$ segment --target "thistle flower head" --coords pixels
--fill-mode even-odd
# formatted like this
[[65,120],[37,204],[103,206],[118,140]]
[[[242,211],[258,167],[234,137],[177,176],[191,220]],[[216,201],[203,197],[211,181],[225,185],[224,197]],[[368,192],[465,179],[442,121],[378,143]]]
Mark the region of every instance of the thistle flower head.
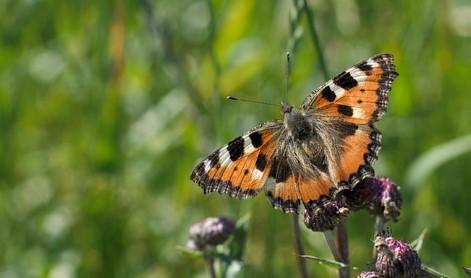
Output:
[[235,228],[235,222],[234,220],[222,217],[211,217],[206,219],[191,226],[189,231],[190,239],[186,245],[191,249],[202,249],[208,245],[216,245],[224,243],[229,237],[233,232]]
[[314,208],[310,209],[306,209],[304,216],[304,222],[307,227],[312,230],[321,232],[329,230],[333,230],[336,226],[343,218],[347,217],[350,212],[348,208],[344,206],[342,201],[338,200],[330,200],[320,204]]
[[346,197],[348,205],[354,210],[356,210],[364,208],[369,210],[372,214],[384,216],[385,219],[390,219],[397,221],[400,214],[400,209],[402,202],[402,198],[398,188],[390,178],[386,177],[379,177],[377,178],[367,178],[360,183],[350,192],[346,192]]
[[406,243],[388,236],[378,235],[375,240],[375,247],[377,251],[377,254],[375,266],[377,272],[384,277],[417,277],[422,274],[421,267],[421,261],[416,251]]

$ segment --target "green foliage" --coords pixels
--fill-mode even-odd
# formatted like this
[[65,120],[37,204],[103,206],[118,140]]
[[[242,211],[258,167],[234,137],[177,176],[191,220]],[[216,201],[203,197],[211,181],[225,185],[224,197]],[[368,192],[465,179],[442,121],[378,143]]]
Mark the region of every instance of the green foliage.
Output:
[[467,135],[460,138],[455,139],[443,144],[434,147],[430,150],[423,154],[409,167],[406,177],[407,184],[414,185],[421,184],[425,178],[440,166],[460,155],[462,155],[471,151],[471,135]]
[[419,253],[424,243],[425,236],[427,232],[427,229],[424,229],[419,236],[419,237],[410,243],[410,246],[413,248]]
[[[279,111],[268,107],[223,101],[229,95],[278,103],[283,98],[286,49],[295,48],[289,97],[291,103],[299,104],[307,93],[324,81],[318,55],[310,40],[305,16],[296,24],[291,1],[264,2],[247,0],[114,1],[2,0],[0,4],[0,220],[0,277],[186,277],[207,275],[204,262],[184,255],[174,246],[185,244],[190,224],[207,216],[226,215],[235,218],[251,213],[243,259],[246,276],[289,277],[297,275],[290,217],[272,209],[263,196],[241,201],[214,194],[206,195],[188,179],[192,168],[202,156],[260,122],[279,117]],[[413,239],[426,228],[428,232],[421,249],[422,262],[452,277],[462,276],[462,267],[471,261],[471,223],[470,212],[471,180],[469,145],[456,140],[470,138],[471,103],[469,79],[471,75],[471,7],[469,1],[327,1],[310,2],[329,72],[336,73],[375,53],[390,52],[395,55],[399,76],[393,85],[388,112],[379,124],[383,137],[383,147],[376,168],[378,175],[388,175],[399,184],[404,195],[403,211],[399,223],[390,225],[398,237]],[[374,221],[365,213],[357,213],[348,220],[352,265],[361,266],[370,260]],[[329,252],[322,237],[303,228],[306,253],[329,259]],[[336,271],[309,262],[309,272],[314,276],[332,276]]]
[[249,226],[250,215],[246,215],[239,220],[236,225],[236,229],[234,233],[233,237],[229,245],[229,257],[233,259],[234,260],[242,261],[246,243]]
[[328,267],[339,268],[347,267],[349,266],[341,262],[338,262],[334,260],[330,259],[320,258],[315,256],[307,255],[301,255],[301,257],[312,260],[316,261],[320,264],[324,264],[328,266]]

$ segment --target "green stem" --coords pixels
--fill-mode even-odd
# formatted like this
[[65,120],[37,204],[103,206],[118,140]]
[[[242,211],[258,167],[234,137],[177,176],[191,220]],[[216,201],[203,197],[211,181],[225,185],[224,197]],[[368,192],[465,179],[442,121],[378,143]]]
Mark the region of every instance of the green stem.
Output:
[[306,278],[309,277],[308,271],[307,270],[306,261],[304,257],[302,257],[304,254],[304,250],[301,237],[301,233],[300,228],[298,215],[293,213],[292,217],[293,221],[293,230],[295,245],[295,249],[298,256],[297,255],[298,264],[300,275],[300,277]]
[[[337,244],[340,256],[340,262],[344,263],[345,265],[349,265],[349,257],[348,238],[347,229],[345,219],[343,219],[337,226]],[[339,277],[343,278],[347,278],[350,277],[350,270],[347,266],[346,268],[340,268],[339,271]]]
[[334,232],[331,230],[327,231],[324,231],[323,234],[329,248],[333,256],[336,261],[341,262],[341,256],[339,252],[337,247],[336,238]]
[[320,40],[317,32],[314,25],[314,13],[307,3],[307,0],[303,0],[303,9],[306,15],[308,22],[308,26],[312,41],[317,53],[318,53],[319,64],[322,72],[324,76],[325,80],[328,80],[330,77],[326,62],[324,57],[323,50],[320,44]]
[[206,254],[204,257],[207,264],[208,269],[210,278],[216,278],[216,276],[214,264],[214,258],[210,255]]

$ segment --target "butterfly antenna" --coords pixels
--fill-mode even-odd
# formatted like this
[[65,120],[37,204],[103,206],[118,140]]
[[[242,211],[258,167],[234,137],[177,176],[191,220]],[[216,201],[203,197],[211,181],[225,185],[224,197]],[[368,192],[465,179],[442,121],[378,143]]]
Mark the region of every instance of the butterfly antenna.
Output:
[[261,101],[252,100],[239,98],[231,96],[230,96],[225,97],[229,100],[240,101],[252,103],[261,104],[266,105],[279,107],[280,105],[275,104]]
[[289,51],[287,52],[286,53],[286,57],[287,61],[286,68],[286,78],[285,83],[286,81],[285,93],[285,97],[284,101],[287,102],[288,102],[288,93],[290,86],[291,65],[291,56]]

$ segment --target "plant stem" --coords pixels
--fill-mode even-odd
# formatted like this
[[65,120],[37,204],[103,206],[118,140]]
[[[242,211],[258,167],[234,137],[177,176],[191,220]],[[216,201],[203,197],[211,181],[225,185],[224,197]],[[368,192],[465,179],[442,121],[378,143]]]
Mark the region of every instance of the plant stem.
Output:
[[297,258],[300,275],[300,277],[306,278],[309,277],[305,258],[301,256],[304,255],[304,250],[301,237],[301,233],[300,228],[298,214],[294,214],[292,215],[293,223],[293,232],[295,244],[295,249],[297,254]]
[[214,265],[214,258],[210,255],[207,254],[203,257],[205,257],[205,261],[206,261],[209,273],[209,277],[212,278],[216,278],[216,275]]
[[338,244],[338,240],[336,240],[336,236],[334,232],[332,231],[326,231],[322,233],[324,234],[324,236],[333,256],[336,261],[343,264],[344,265],[348,265],[345,267],[341,267],[338,269],[339,277],[344,278],[349,277],[350,273],[348,262],[344,264],[341,253],[339,251]]
[[375,237],[383,232],[384,228],[385,221],[384,216],[380,215],[378,215],[377,217],[376,215],[375,229],[375,233],[374,235]]
[[[384,216],[380,215],[379,215],[377,216],[376,217],[375,226],[375,230],[374,239],[375,239],[377,235],[381,234],[383,232],[384,228],[385,221]],[[376,260],[377,252],[376,248],[374,246],[373,249],[373,261],[375,261]]]
[[[344,219],[337,225],[337,244],[339,251],[340,257],[340,262],[341,262],[347,265],[349,264],[349,258],[348,237],[346,223]],[[350,277],[350,269],[348,268],[340,268],[339,271],[339,277],[346,278]]]
[[341,260],[341,256],[338,250],[334,232],[330,230],[328,231],[323,231],[324,237],[333,256],[336,261],[340,262]]
[[303,9],[306,15],[308,23],[308,26],[312,41],[317,53],[318,53],[319,64],[322,72],[324,76],[325,80],[328,80],[330,78],[329,73],[323,52],[322,47],[321,48],[319,37],[314,25],[314,13],[307,3],[307,0],[303,0]]

